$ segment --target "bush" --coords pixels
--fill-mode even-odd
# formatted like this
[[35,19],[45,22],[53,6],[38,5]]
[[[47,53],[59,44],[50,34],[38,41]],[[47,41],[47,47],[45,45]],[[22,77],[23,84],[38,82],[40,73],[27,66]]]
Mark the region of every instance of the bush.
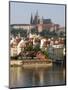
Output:
[[49,57],[48,52],[46,51],[40,51],[46,56],[44,57]]

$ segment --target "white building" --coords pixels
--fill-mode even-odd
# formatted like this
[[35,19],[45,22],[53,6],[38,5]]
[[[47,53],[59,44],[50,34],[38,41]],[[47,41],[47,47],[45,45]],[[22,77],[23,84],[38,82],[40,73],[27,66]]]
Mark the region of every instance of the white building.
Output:
[[19,55],[20,54],[22,50],[24,50],[25,45],[25,41],[23,39],[18,43],[17,48],[17,55]]
[[44,42],[47,40],[45,39],[41,39],[40,48],[43,48]]

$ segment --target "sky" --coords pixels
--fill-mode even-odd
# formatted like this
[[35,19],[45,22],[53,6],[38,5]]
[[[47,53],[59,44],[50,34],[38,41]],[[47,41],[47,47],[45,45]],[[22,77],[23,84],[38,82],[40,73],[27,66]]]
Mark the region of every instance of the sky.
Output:
[[44,19],[51,19],[53,23],[58,24],[61,26],[65,26],[65,5],[61,5],[49,4],[44,4],[30,3],[26,3],[14,2],[10,2],[10,24],[29,24],[30,22],[31,12],[33,15],[33,17],[36,13],[37,10],[40,17],[41,19],[42,17],[42,15]]

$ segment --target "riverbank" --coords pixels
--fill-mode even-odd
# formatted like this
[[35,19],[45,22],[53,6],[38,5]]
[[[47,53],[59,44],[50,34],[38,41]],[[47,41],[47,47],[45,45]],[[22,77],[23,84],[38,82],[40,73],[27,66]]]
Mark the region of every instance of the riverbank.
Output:
[[11,67],[16,66],[18,66],[16,67],[21,66],[25,68],[31,68],[44,67],[48,67],[52,66],[52,62],[50,60],[46,61],[33,60],[11,60],[10,62],[10,66],[13,66]]

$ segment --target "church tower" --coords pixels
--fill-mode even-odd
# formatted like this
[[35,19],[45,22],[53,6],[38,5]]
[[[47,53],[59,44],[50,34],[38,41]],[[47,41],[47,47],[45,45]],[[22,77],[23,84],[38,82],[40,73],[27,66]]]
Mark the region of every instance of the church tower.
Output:
[[41,19],[40,17],[40,24],[43,24],[43,15]]

